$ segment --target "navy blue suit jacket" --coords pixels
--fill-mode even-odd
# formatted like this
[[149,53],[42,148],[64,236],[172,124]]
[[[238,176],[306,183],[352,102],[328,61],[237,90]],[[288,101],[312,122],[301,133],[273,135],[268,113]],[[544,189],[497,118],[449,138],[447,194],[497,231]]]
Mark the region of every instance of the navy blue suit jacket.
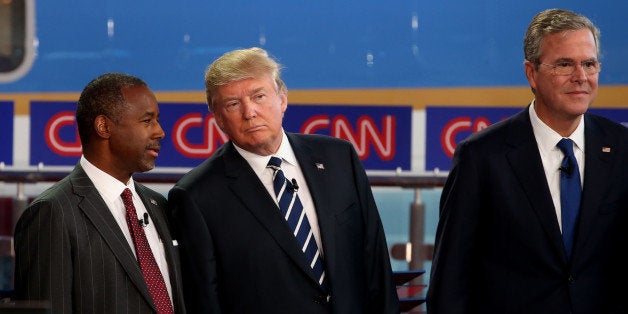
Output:
[[571,259],[566,256],[558,223],[538,148],[532,130],[528,108],[514,116],[473,135],[459,144],[455,154],[451,171],[441,197],[440,219],[437,231],[427,308],[429,313],[626,313],[628,250],[628,128],[598,116],[585,113],[585,162],[582,200],[574,247]]
[[316,207],[323,246],[326,271],[331,287],[331,300],[327,301],[326,294],[317,283],[305,258],[273,199],[247,162],[235,149],[231,142],[227,142],[211,157],[180,180],[170,192],[169,203],[172,207],[174,229],[181,246],[184,289],[187,310],[196,313],[379,313],[399,313],[398,302],[392,277],[388,252],[383,229],[365,172],[350,143],[325,136],[287,134],[308,185]]

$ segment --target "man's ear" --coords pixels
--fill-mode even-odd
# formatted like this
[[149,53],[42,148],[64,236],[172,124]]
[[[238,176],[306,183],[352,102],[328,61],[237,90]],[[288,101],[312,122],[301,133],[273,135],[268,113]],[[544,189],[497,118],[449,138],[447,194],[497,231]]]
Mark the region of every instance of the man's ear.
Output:
[[109,138],[110,136],[110,123],[112,123],[112,121],[105,116],[104,115],[100,115],[95,118],[93,126],[96,134],[100,137],[103,138]]
[[526,77],[533,92],[536,90],[536,78],[538,70],[537,66],[533,63],[531,62],[526,60],[524,63],[524,70]]

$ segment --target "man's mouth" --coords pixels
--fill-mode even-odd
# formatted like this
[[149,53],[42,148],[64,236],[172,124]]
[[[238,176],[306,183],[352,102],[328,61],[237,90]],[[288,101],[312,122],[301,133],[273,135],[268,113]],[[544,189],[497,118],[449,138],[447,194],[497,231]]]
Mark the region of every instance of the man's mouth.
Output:
[[158,146],[150,146],[146,147],[146,149],[149,153],[152,156],[156,158],[159,154],[160,149],[160,145],[156,145]]

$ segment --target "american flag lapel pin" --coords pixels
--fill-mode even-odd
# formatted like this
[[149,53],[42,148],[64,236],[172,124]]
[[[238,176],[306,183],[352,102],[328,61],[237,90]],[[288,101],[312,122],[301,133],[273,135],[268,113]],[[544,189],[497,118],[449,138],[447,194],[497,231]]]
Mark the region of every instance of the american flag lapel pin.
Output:
[[321,163],[315,163],[315,167],[316,165],[317,170],[322,171],[325,169],[324,165]]
[[157,202],[153,199],[150,199],[150,203],[156,206],[157,206]]
[[606,153],[610,153],[611,152],[611,148],[609,147],[602,147],[602,152]]

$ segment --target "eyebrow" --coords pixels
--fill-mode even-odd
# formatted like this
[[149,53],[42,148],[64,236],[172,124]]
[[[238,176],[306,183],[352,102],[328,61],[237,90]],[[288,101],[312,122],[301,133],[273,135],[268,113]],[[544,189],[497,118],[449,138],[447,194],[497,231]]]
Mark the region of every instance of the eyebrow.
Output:
[[[247,96],[250,96],[255,94],[265,89],[266,88],[262,86],[254,89],[247,93]],[[219,102],[226,102],[232,100],[236,100],[240,98],[236,96],[229,96],[219,100]]]
[[153,111],[148,110],[144,112],[141,117],[145,117],[147,116],[152,117],[156,116],[159,117],[160,113],[157,113]]
[[[560,58],[554,61],[555,63],[564,62],[578,62],[572,58]],[[597,58],[595,57],[590,57],[592,58],[587,58],[580,61],[580,62],[589,61],[597,61]]]
[[257,88],[252,90],[249,94],[249,95],[253,95],[265,89],[265,87],[259,87]]

